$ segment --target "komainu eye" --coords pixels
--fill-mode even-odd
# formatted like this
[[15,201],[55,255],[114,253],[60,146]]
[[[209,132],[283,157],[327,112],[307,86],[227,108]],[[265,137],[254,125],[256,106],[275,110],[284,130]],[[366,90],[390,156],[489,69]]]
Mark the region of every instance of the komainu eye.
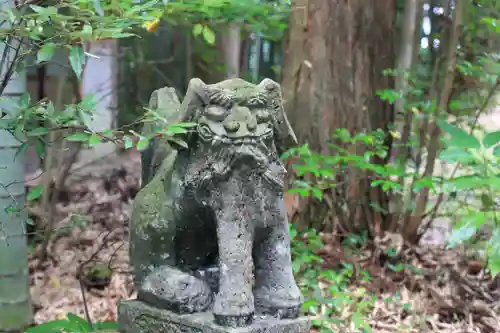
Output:
[[213,136],[213,134],[211,130],[208,125],[204,124],[200,124],[197,130],[200,135],[205,138],[209,138]]
[[271,116],[269,112],[264,110],[258,110],[256,114],[257,122],[260,123],[264,123],[270,120]]

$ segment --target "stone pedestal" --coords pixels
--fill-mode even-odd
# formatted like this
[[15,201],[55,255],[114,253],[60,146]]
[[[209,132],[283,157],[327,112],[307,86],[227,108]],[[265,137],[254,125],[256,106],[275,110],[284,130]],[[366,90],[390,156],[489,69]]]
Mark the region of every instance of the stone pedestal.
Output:
[[253,324],[247,327],[233,328],[223,327],[215,324],[213,320],[213,315],[209,312],[180,315],[166,310],[161,310],[147,305],[139,301],[125,301],[120,303],[118,313],[118,325],[120,333],[309,333],[311,324],[309,318],[305,317],[294,319],[277,320],[273,318],[256,316]]

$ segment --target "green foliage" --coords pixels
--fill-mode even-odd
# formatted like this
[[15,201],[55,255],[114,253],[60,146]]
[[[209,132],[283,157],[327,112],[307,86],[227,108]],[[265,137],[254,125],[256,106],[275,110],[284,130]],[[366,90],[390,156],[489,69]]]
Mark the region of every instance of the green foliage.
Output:
[[[43,101],[30,105],[30,94],[25,94],[21,99],[16,109],[11,110],[9,118],[0,119],[0,128],[16,133],[26,132],[27,140],[19,149],[24,150],[31,144],[35,145],[36,151],[41,158],[45,158],[45,147],[48,141],[47,137],[51,131],[55,131],[63,129],[72,129],[73,133],[65,137],[66,141],[77,142],[90,147],[102,142],[113,142],[127,149],[135,147],[139,150],[145,149],[154,136],[164,136],[178,144],[184,144],[175,136],[186,133],[194,124],[190,123],[168,124],[163,119],[164,127],[158,129],[158,131],[145,136],[131,130],[126,131],[118,130],[108,130],[101,132],[92,131],[89,127],[92,114],[96,104],[94,95],[87,95],[80,103],[66,105],[60,109],[56,108],[51,101]],[[40,197],[42,192],[41,188],[35,186],[28,196],[28,200],[34,200]],[[142,121],[147,122],[156,120],[154,111],[150,110]],[[52,127],[44,127],[39,124],[52,124]]]
[[67,319],[50,321],[27,329],[25,333],[59,333],[63,332],[68,333],[88,333],[98,331],[103,331],[107,330],[116,332],[117,328],[117,324],[113,322],[100,322],[91,324],[86,320],[72,313],[67,313]]
[[[233,0],[195,0],[191,1],[172,1],[168,2],[160,16],[170,24],[177,24],[186,22],[190,22],[196,25],[217,25],[235,21],[242,23],[243,27],[255,32],[259,32],[263,34],[268,38],[277,38],[281,36],[287,25],[287,21],[290,10],[290,5],[281,1],[269,1],[251,0],[247,1]],[[210,34],[209,30],[202,30],[198,27],[193,29],[193,34],[196,36],[200,34],[210,43],[212,37],[204,34]],[[182,21],[178,19],[182,16]]]
[[323,269],[322,264],[325,260],[316,254],[318,250],[324,246],[317,232],[310,230],[299,234],[291,224],[291,230],[293,269],[302,292],[306,298],[303,307],[303,311],[312,317],[312,321],[313,325],[319,328],[320,332],[328,332],[335,331],[333,327],[339,327],[349,322],[337,319],[337,315],[347,307],[353,306],[352,320],[355,321],[356,329],[362,329],[367,332],[372,332],[362,319],[367,316],[371,310],[364,299],[363,295],[359,298],[349,291],[349,285],[353,272],[353,266],[342,263],[342,268],[337,271]]
[[[372,317],[378,297],[363,286],[369,283],[374,278],[366,271],[360,269],[350,262],[337,262],[335,268],[327,267],[325,260],[316,253],[325,246],[318,233],[313,229],[298,233],[292,224],[290,230],[291,238],[292,264],[295,275],[303,294],[306,298],[302,309],[305,314],[311,316],[313,325],[321,332],[337,332],[347,330],[351,332],[372,332],[369,322]],[[362,235],[353,234],[346,237],[340,247],[343,253],[352,256],[360,253],[359,249],[367,242],[366,233]],[[385,301],[401,307],[408,311],[410,305],[401,303],[397,294],[392,297],[388,297]],[[416,270],[412,266],[401,263],[393,266],[393,271],[400,271],[405,269]]]
[[[356,175],[360,179],[366,177],[370,180],[368,186],[372,188],[379,188],[384,192],[403,195],[405,191],[404,185],[399,182],[399,178],[415,176],[416,172],[406,170],[402,166],[390,162],[386,163],[379,163],[387,159],[388,149],[383,131],[379,130],[371,132],[352,134],[345,129],[338,129],[328,145],[331,150],[330,154],[319,154],[310,150],[307,144],[297,148],[293,148],[284,153],[282,158],[293,160],[293,169],[298,179],[289,191],[291,193],[297,193],[302,197],[312,196],[321,201],[324,200],[325,194],[338,193],[334,200],[338,201],[337,206],[336,216],[341,218],[341,213],[347,216],[350,214],[348,202],[358,199],[349,197],[348,188],[351,183],[357,182],[357,178],[353,180],[352,175]],[[354,232],[361,232],[367,229],[366,224],[355,226],[340,218],[340,222],[345,229]],[[420,177],[415,183],[414,188],[418,189],[431,182],[424,177]],[[370,207],[375,211],[384,214],[388,212],[376,202],[371,202]],[[395,210],[394,214],[402,213]],[[352,178],[348,179],[350,172]]]
[[487,262],[487,266],[494,277],[500,272],[500,228],[497,199],[500,194],[500,138],[500,131],[474,135],[468,133],[460,127],[443,122],[439,122],[440,126],[449,138],[444,138],[446,145],[440,156],[441,160],[452,163],[457,163],[461,171],[459,175],[453,175],[445,180],[440,189],[442,193],[459,193],[467,197],[452,204],[452,208],[457,222],[448,240],[448,245],[452,247],[458,244],[477,241],[475,237],[482,228],[489,227],[492,231],[487,240],[480,242],[485,254],[484,258]]
[[8,23],[2,26],[0,34],[6,42],[22,38],[26,38],[31,42],[23,46],[23,55],[14,58],[13,68],[18,68],[19,64],[28,53],[37,53],[37,63],[50,61],[56,49],[62,47],[68,49],[70,63],[76,75],[80,77],[87,56],[82,47],[83,43],[102,39],[131,37],[135,35],[132,31],[153,18],[149,15],[154,12],[159,5],[158,1],[144,1],[141,5],[112,1],[100,1],[102,7],[106,9],[106,15],[100,15],[94,5],[96,1],[70,0],[61,0],[51,5],[41,6],[32,4],[22,5],[12,8],[5,8],[0,14],[0,18]]

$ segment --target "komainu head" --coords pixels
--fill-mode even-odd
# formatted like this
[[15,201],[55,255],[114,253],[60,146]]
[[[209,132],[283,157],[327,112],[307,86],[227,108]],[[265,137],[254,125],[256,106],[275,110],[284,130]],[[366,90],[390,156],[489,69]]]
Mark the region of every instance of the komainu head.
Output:
[[[223,177],[236,169],[248,168],[266,177],[277,174],[275,169],[283,169],[278,155],[296,142],[295,136],[284,113],[280,87],[276,82],[265,78],[258,86],[241,79],[230,79],[210,86],[197,79],[191,79],[186,96],[181,106],[182,121],[198,123],[196,129],[187,139],[191,156],[200,162],[194,169],[189,170],[190,176],[204,178]],[[269,181],[281,186],[282,181],[267,177]]]

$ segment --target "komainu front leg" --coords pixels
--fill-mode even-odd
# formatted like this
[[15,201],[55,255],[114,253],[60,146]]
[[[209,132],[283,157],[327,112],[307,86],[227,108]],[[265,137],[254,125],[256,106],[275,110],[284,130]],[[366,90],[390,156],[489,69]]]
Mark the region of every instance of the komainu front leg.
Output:
[[268,314],[272,315],[278,318],[296,318],[299,314],[303,298],[294,278],[291,264],[290,239],[287,221],[283,214],[280,218],[281,220],[275,226],[262,229],[256,234],[256,241],[254,251],[255,275],[255,306],[259,313]]
[[217,230],[219,249],[219,268],[220,272],[219,287],[219,291],[216,296],[213,310],[216,323],[222,326],[231,327],[238,327],[250,324],[253,318],[254,312],[254,302],[252,290],[252,258],[253,226],[251,226],[239,216],[239,218],[231,214],[220,213],[218,217],[218,223]]

